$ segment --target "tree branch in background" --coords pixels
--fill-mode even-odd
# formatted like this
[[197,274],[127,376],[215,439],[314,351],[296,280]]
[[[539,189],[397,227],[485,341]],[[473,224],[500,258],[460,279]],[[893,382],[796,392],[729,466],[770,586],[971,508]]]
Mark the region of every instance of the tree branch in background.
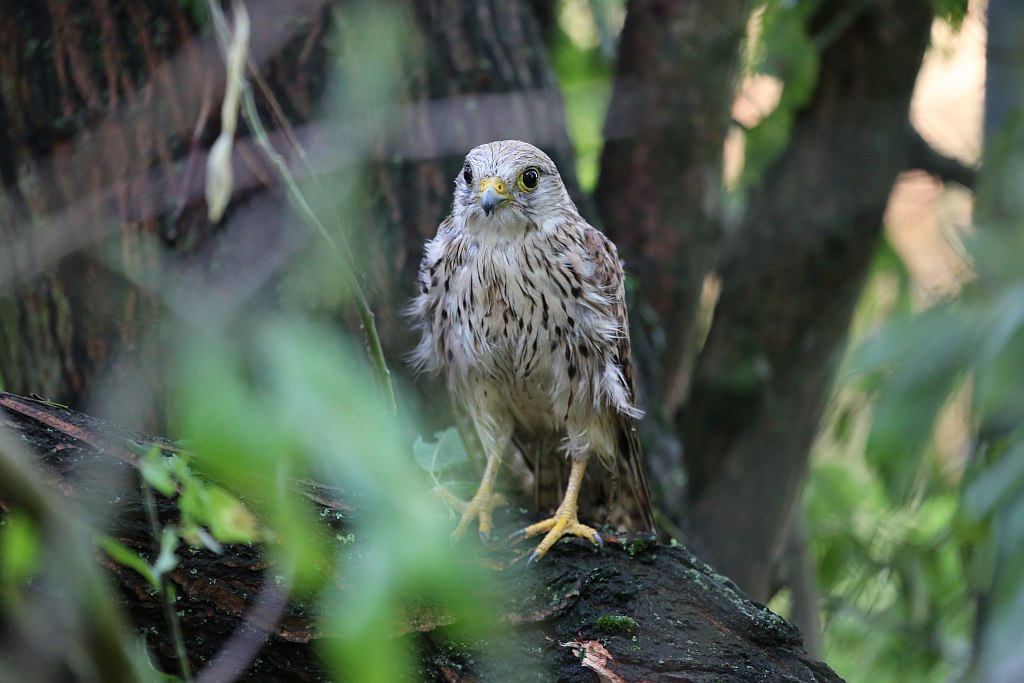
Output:
[[[690,339],[704,276],[712,270],[721,234],[719,198],[722,186],[722,147],[730,122],[730,113],[739,72],[741,49],[752,4],[748,0],[678,3],[651,0],[630,2],[621,38],[613,93],[605,127],[606,142],[595,197],[606,229],[639,285],[640,309],[649,308],[657,318],[648,324],[663,329],[665,337],[645,374],[649,404],[653,410],[671,417],[681,404],[687,363],[695,349]],[[633,316],[634,326],[641,317],[637,310]]]
[[918,131],[913,130],[910,136],[910,150],[909,168],[918,169],[931,175],[944,183],[956,183],[972,191],[976,189],[978,170],[953,157],[944,154],[935,149]]
[[760,185],[751,191],[745,216],[721,263],[722,289],[710,334],[696,368],[693,390],[681,420],[693,513],[690,542],[725,574],[758,599],[768,599],[773,569],[783,547],[791,511],[806,476],[809,454],[830,389],[834,366],[881,230],[883,212],[895,177],[908,167],[914,140],[906,123],[912,91],[930,35],[934,6],[925,0],[885,0],[869,4],[854,0],[823,4],[809,22],[810,36],[856,4],[858,11],[821,53],[819,80],[808,105],[796,114],[788,147],[768,169]]

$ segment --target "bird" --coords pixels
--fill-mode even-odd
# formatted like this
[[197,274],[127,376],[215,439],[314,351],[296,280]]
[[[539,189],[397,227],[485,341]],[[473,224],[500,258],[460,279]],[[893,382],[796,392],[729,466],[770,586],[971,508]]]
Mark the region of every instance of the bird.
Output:
[[[456,177],[452,209],[425,246],[410,312],[420,336],[410,360],[417,370],[443,376],[454,403],[468,412],[487,460],[476,494],[468,502],[456,501],[462,515],[451,536],[457,541],[476,520],[481,541],[490,541],[493,509],[505,499],[495,488],[499,469],[514,451],[533,469],[536,506],[552,515],[511,535],[514,540],[544,535],[527,562],[537,562],[563,536],[576,536],[602,546],[600,533],[580,520],[581,509],[625,531],[654,532],[655,526],[636,426],[642,412],[636,404],[623,271],[614,243],[581,216],[551,158],[536,146],[519,140],[501,140],[470,149]],[[563,489],[560,474],[568,463],[569,473]]]

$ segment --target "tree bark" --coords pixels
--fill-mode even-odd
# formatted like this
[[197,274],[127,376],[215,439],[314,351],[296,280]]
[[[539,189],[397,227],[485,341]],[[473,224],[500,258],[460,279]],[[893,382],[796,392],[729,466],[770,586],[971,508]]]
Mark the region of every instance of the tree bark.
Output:
[[[695,325],[704,277],[713,270],[721,240],[722,155],[740,68],[740,56],[752,4],[747,0],[678,3],[661,0],[636,0],[630,3],[621,39],[613,94],[605,127],[606,142],[595,196],[605,228],[616,243],[631,275],[636,277],[638,306],[631,317],[639,343],[652,345],[639,357],[648,403],[654,416],[671,421],[684,400],[696,350]],[[640,314],[649,310],[654,318]]]
[[930,35],[933,12],[931,2],[889,0],[865,5],[855,2],[823,4],[808,26],[812,36],[828,27],[845,27],[823,50],[818,84],[810,104],[797,115],[789,145],[750,196],[745,218],[721,263],[722,289],[710,333],[696,369],[693,391],[680,424],[685,443],[694,548],[756,598],[767,599],[773,568],[785,541],[788,520],[806,474],[808,456],[830,388],[834,367],[881,230],[882,218],[892,184],[900,172],[908,168],[914,135],[908,120],[910,98]]
[[[207,220],[202,194],[204,151],[217,134],[224,75],[223,59],[210,32],[201,38],[188,3],[163,0],[143,3],[11,3],[0,16],[0,82],[0,145],[0,173],[5,197],[0,210],[0,378],[7,389],[44,394],[56,400],[83,405],[117,388],[146,424],[162,423],[160,358],[165,354],[154,328],[173,305],[163,287],[219,230]],[[307,118],[323,84],[325,14],[322,0],[301,0],[283,9],[275,3],[248,2],[254,28],[252,59],[293,122]],[[240,160],[238,171],[250,188],[266,176],[259,164]]]
[[[523,554],[509,547],[488,555],[487,564],[507,589],[497,620],[504,626],[500,640],[468,647],[445,636],[446,615],[411,611],[396,631],[420,652],[420,677],[427,680],[464,681],[510,681],[538,675],[543,680],[582,681],[597,679],[593,668],[603,651],[611,657],[603,666],[620,680],[759,681],[835,682],[840,680],[826,665],[813,661],[802,650],[799,632],[763,607],[747,600],[733,585],[680,547],[656,546],[649,540],[608,536],[600,554],[584,543],[562,543],[538,565],[522,570]],[[174,607],[180,616],[189,659],[196,672],[216,657],[230,636],[248,628],[266,632],[266,639],[251,661],[242,661],[241,680],[325,680],[327,675],[314,649],[332,636],[319,626],[316,610],[301,602],[287,602],[273,584],[274,568],[259,546],[227,546],[220,556],[207,551],[179,551],[180,565],[167,576],[180,598]],[[166,440],[133,432],[48,403],[0,392],[0,418],[8,431],[33,454],[48,482],[65,497],[68,506],[94,506],[92,513],[110,521],[110,533],[141,556],[151,556],[155,543],[141,503],[134,456],[125,447],[126,440],[176,450]],[[137,573],[106,558],[105,565],[132,630],[146,635],[147,646],[164,669],[176,670],[161,599]],[[340,498],[337,491],[306,482],[294,492],[314,501],[336,537],[344,534],[360,511]],[[172,523],[178,517],[171,500],[158,497],[160,523]],[[634,620],[616,631],[599,617],[622,614]],[[10,494],[0,481],[0,520],[11,511]],[[324,558],[360,550],[338,543]],[[1,617],[0,632],[10,634],[15,625]],[[526,522],[516,512],[515,526]]]

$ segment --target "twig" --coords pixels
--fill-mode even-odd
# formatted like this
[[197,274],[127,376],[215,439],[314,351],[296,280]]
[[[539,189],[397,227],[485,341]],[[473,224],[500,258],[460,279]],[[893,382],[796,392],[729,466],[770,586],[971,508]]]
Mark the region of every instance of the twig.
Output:
[[[284,558],[283,567],[273,569],[277,577],[271,576],[271,570],[267,571],[262,589],[247,613],[243,617],[243,625],[222,646],[217,654],[199,674],[196,683],[228,683],[237,679],[242,671],[255,660],[268,635],[275,627],[286,608],[296,572],[296,559],[294,554]],[[291,495],[290,480],[286,480],[286,469],[283,464],[278,467],[275,488],[278,506],[286,504],[284,500]]]
[[[171,629],[172,640],[182,679],[188,683],[192,680],[191,670],[180,622],[174,607],[176,600],[176,596],[174,588],[170,583],[165,581],[162,576],[158,576],[159,588],[164,605],[165,614]],[[156,502],[151,488],[144,480],[141,484],[144,508],[154,541],[159,548],[160,542],[161,530],[156,510]]]
[[253,662],[263,645],[270,630],[262,625],[276,625],[287,604],[290,582],[284,588],[278,587],[268,572],[262,589],[249,611],[243,617],[243,625],[223,645],[217,654],[198,675],[195,683],[226,683],[237,679],[240,673]]

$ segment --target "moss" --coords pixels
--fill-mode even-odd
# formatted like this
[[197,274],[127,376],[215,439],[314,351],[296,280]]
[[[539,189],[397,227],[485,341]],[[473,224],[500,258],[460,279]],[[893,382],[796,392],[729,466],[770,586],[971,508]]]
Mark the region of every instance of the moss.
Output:
[[629,540],[625,548],[631,557],[635,557],[642,552],[653,549],[657,547],[657,541],[655,535],[651,534],[636,537]]
[[638,624],[633,618],[623,615],[606,615],[596,619],[594,626],[596,630],[612,635],[624,635],[629,634],[638,629]]

